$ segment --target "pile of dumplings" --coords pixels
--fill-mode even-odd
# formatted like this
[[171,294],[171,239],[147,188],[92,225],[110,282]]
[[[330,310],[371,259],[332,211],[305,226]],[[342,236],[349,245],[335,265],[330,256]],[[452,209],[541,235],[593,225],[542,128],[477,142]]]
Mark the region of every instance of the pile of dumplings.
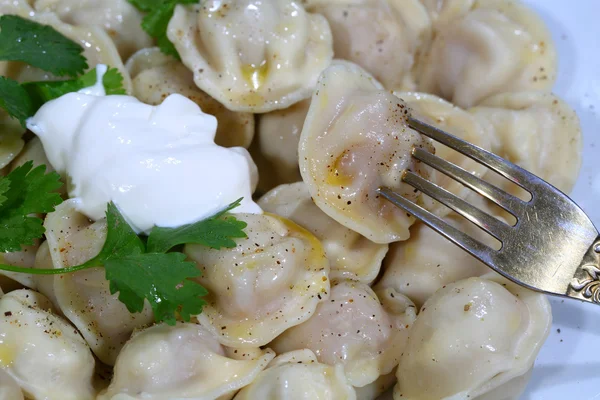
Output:
[[[249,238],[238,240],[236,248],[215,250],[190,243],[183,250],[202,272],[199,282],[209,290],[206,309],[189,323],[155,324],[149,304],[141,313],[130,314],[110,291],[101,268],[63,275],[0,274],[0,311],[0,400],[140,400],[144,399],[243,400],[372,400],[393,391],[394,400],[517,400],[526,385],[536,357],[550,330],[552,310],[545,296],[514,285],[378,196],[376,189],[382,184],[435,212],[482,242],[492,244],[483,233],[400,180],[407,168],[508,222],[511,217],[472,196],[469,190],[410,158],[414,146],[430,151],[513,193],[516,189],[480,165],[424,137],[406,125],[410,114],[489,150],[537,174],[568,194],[580,170],[581,134],[576,112],[551,92],[557,73],[557,56],[550,34],[540,17],[515,0],[201,0],[197,4],[177,5],[167,32],[181,59],[164,55],[141,28],[142,14],[125,0],[0,0],[0,14],[16,14],[51,26],[83,46],[90,68],[100,63],[120,69],[128,93],[154,106],[173,93],[181,93],[218,118],[217,144],[249,148],[259,172],[256,197],[265,214],[239,214]],[[15,253],[0,254],[0,262],[31,268],[60,268],[82,263],[98,253],[106,237],[106,220],[88,221],[69,199],[45,217],[46,239]],[[3,113],[0,164],[3,174],[28,161],[49,165],[40,142]],[[18,62],[0,62],[0,73],[19,81],[54,80],[53,76]]]

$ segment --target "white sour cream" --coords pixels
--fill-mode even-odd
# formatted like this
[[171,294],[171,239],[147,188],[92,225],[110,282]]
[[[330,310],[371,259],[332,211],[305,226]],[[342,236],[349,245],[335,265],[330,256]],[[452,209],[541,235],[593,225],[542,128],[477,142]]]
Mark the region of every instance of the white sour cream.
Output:
[[[251,196],[257,181],[257,169],[248,152],[242,148],[223,148],[214,143],[217,124],[216,117],[203,113],[195,103],[183,96],[176,94],[167,97],[160,106],[147,105],[130,96],[105,94],[101,83],[75,93],[69,93],[47,103],[27,122],[27,127],[40,137],[49,161],[58,172],[67,175],[70,197],[78,199],[78,210],[94,220],[104,218],[108,202],[113,201],[136,232],[149,232],[153,226],[176,227],[198,221],[212,215],[240,197],[244,198],[240,207],[232,212],[262,213],[260,207],[253,202]],[[101,82],[105,67],[98,69],[98,81]]]

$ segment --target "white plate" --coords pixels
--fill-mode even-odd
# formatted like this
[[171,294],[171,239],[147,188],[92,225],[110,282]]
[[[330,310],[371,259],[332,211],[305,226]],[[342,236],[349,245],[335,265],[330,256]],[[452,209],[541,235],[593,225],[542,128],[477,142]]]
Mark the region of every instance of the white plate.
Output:
[[[583,167],[572,197],[600,228],[600,113],[600,55],[597,41],[600,37],[600,0],[522,0],[539,13],[550,29],[559,54],[559,66],[558,79],[554,91],[574,107],[581,121],[584,139]],[[551,299],[554,319],[553,329],[537,360],[532,379],[522,400],[585,400],[600,399],[600,307],[567,300]]]

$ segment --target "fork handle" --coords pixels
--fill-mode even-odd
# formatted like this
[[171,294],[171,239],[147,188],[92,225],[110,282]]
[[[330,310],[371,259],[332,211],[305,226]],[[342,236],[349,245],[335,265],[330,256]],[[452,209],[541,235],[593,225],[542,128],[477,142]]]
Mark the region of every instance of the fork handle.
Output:
[[580,266],[576,271],[575,275],[570,284],[569,290],[567,294],[569,296],[600,305],[600,235],[593,243],[584,257]]

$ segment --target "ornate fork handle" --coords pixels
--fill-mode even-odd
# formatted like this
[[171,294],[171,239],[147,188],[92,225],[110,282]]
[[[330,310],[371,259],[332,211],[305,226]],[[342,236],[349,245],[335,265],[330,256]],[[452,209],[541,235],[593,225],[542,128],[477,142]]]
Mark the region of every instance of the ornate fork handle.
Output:
[[571,282],[568,295],[571,297],[575,297],[592,303],[600,304],[600,237],[598,237],[588,251],[585,256],[580,266],[577,270],[574,277]]

